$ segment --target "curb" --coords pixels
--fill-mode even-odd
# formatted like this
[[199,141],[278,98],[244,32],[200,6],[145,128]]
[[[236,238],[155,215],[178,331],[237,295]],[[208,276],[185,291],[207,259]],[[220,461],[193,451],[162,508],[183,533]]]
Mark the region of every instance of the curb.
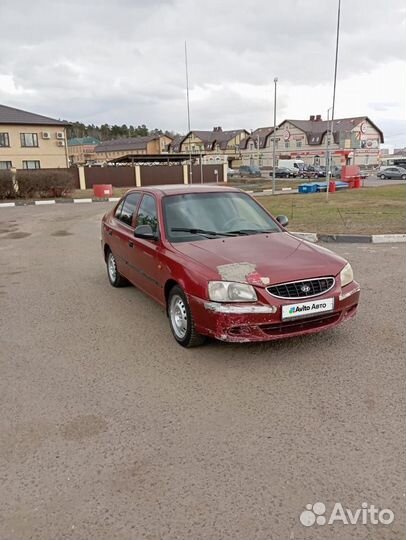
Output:
[[[248,190],[241,188],[239,189],[241,189],[246,193],[256,196],[266,196],[272,194],[272,189],[254,190]],[[298,189],[289,187],[285,187],[278,190],[275,193],[275,195],[298,194]]]
[[406,243],[406,234],[393,234],[371,235],[357,235],[335,234],[323,234],[299,232],[291,232],[292,235],[304,240],[314,243],[318,242],[333,243],[333,242],[340,243]]
[[5,207],[31,206],[35,205],[36,206],[58,204],[63,204],[74,203],[78,204],[83,203],[112,202],[116,202],[120,200],[120,197],[111,197],[104,199],[80,198],[68,198],[64,199],[48,200],[23,201],[11,202],[6,202],[0,203],[0,208]]

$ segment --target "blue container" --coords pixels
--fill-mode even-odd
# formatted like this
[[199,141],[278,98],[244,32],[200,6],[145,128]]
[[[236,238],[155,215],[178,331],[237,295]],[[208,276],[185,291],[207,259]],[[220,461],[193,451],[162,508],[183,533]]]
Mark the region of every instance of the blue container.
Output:
[[315,193],[317,190],[317,184],[311,183],[307,183],[309,184],[302,184],[298,186],[298,192],[301,193]]
[[327,182],[319,182],[317,183],[316,184],[316,190],[317,192],[326,191],[327,187]]

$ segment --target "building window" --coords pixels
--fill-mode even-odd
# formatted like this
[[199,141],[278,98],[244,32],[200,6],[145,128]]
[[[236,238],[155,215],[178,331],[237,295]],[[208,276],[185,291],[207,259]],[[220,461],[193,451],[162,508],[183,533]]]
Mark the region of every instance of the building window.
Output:
[[38,160],[26,160],[22,162],[23,164],[23,169],[40,169],[40,161]]
[[302,147],[302,142],[300,141],[296,141],[296,147],[298,148]]
[[38,147],[38,135],[35,133],[22,133],[20,134],[21,146],[24,147]]
[[8,147],[10,146],[9,141],[9,134],[4,132],[5,133],[0,133],[0,147]]
[[289,148],[290,146],[290,145],[289,141],[285,141],[285,148]]
[[10,161],[0,161],[0,170],[11,169],[12,167],[12,162]]

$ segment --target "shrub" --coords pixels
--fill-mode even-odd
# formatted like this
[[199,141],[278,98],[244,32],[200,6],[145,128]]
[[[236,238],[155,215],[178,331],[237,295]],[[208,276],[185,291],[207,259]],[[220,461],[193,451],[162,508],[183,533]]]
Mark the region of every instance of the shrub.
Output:
[[70,194],[74,186],[73,176],[68,172],[42,169],[44,170],[25,170],[17,172],[17,181],[19,188],[18,195],[22,198],[49,197],[60,197]]
[[16,196],[13,185],[11,172],[8,170],[0,170],[0,199],[6,199],[13,198]]

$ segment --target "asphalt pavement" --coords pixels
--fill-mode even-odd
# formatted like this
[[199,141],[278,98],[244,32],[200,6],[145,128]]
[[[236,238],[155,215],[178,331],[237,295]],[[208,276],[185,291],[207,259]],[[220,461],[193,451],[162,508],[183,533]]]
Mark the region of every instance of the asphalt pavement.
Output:
[[[172,338],[164,311],[134,287],[114,289],[108,283],[100,248],[100,218],[110,203],[0,208],[0,538],[6,540],[95,540],[166,540],[403,539],[405,528],[405,316],[405,245],[333,245],[333,249],[350,260],[362,289],[358,318],[328,333],[265,344],[234,345],[211,341],[203,348],[184,350]],[[329,512],[336,502],[355,511],[364,503],[391,510],[395,516],[392,524],[324,524],[305,527],[298,518],[308,504],[323,502]]]

